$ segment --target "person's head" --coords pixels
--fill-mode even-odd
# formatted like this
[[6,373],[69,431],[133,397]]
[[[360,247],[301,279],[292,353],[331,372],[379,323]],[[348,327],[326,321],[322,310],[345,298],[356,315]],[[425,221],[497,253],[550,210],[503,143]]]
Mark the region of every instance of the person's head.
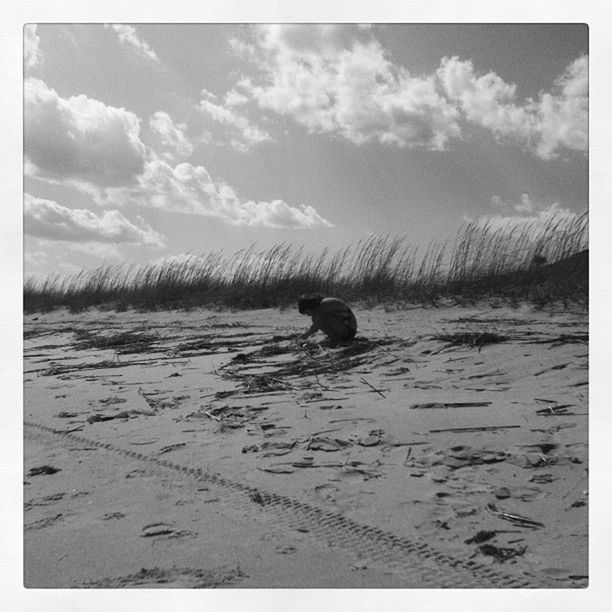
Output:
[[298,300],[298,309],[301,314],[312,315],[318,308],[323,298],[321,295],[316,294],[314,295],[301,296]]

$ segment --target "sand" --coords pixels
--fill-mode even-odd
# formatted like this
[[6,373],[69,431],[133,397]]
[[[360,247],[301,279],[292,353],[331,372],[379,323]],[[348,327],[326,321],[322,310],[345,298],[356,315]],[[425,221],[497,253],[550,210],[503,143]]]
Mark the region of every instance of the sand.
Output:
[[25,316],[25,497],[25,585],[29,588],[164,588],[395,587],[565,588],[588,586],[588,318],[585,313],[488,306],[476,308],[355,308],[360,330],[353,345],[331,348],[320,334],[301,344],[294,337],[310,323],[294,310],[219,312],[201,310],[154,313],[90,311],[74,314],[63,311]]

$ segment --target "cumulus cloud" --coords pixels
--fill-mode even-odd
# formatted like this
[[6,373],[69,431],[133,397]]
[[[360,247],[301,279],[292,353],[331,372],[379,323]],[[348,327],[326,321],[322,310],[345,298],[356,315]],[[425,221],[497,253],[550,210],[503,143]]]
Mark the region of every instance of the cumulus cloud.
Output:
[[446,94],[460,108],[466,119],[487,128],[500,137],[512,138],[543,159],[552,159],[559,156],[559,150],[563,148],[586,152],[588,147],[588,59],[585,55],[571,63],[563,74],[555,82],[551,93],[541,92],[537,100],[527,99],[521,103],[518,99],[516,84],[507,84],[496,73],[477,74],[471,61],[465,61],[455,57],[443,59],[437,73]]
[[200,109],[207,114],[216,122],[223,124],[229,128],[228,138],[231,146],[237,150],[244,152],[249,151],[255,146],[263,142],[268,142],[273,140],[269,133],[252,124],[246,116],[236,111],[234,107],[245,103],[247,98],[234,90],[230,91],[226,96],[224,104],[218,104],[212,101],[210,93],[204,90],[205,99],[200,101]]
[[122,108],[111,107],[97,100],[81,95],[64,99],[39,79],[29,78],[25,81],[24,96],[24,109],[25,117],[24,134],[26,161],[26,171],[59,180],[65,179],[88,182],[101,186],[112,186],[128,184],[143,170],[146,149],[139,136],[140,126],[137,116]]
[[89,210],[68,208],[53,201],[34,197],[26,193],[24,200],[24,228],[26,234],[50,240],[77,243],[110,243],[133,244],[152,247],[161,247],[165,246],[163,237],[143,222],[140,227],[132,223],[117,210],[104,211],[101,217]]
[[555,218],[576,219],[579,215],[579,214],[567,208],[562,208],[558,201],[548,206],[542,207],[536,211],[536,215],[540,220],[544,221],[554,217]]
[[249,94],[261,107],[291,117],[313,132],[336,133],[357,144],[375,141],[406,147],[423,146],[432,149],[444,149],[449,138],[460,136],[457,110],[437,93],[435,76],[417,77],[390,61],[381,45],[372,36],[368,29],[355,26],[317,25],[274,25],[259,27],[257,34],[260,79],[243,78],[237,87]]
[[515,210],[520,213],[534,213],[534,205],[531,201],[528,194],[521,194],[521,202],[515,206]]
[[240,93],[233,89],[228,92],[225,97],[225,101],[227,105],[231,107],[243,105],[248,102],[248,98],[244,95]]
[[498,194],[491,197],[491,207],[496,211],[496,215],[492,216],[485,215],[480,218],[484,221],[489,219],[493,219],[498,223],[507,221],[519,223],[526,220],[538,219],[542,221],[546,221],[552,217],[576,218],[578,214],[569,209],[563,207],[557,202],[548,205],[532,200],[528,194],[522,193],[519,202],[510,202],[504,201]]
[[150,160],[146,165],[144,173],[138,178],[138,186],[133,188],[110,188],[100,191],[98,198],[99,204],[121,206],[129,204],[162,208],[168,211],[214,217],[219,218],[234,225],[261,226],[280,228],[311,228],[331,225],[310,206],[290,206],[282,200],[264,201],[241,200],[231,186],[223,182],[215,181],[204,167],[183,163],[173,167],[162,160]]
[[24,61],[26,69],[32,69],[39,65],[41,61],[40,40],[37,34],[37,24],[26,24],[24,27]]
[[162,111],[158,111],[149,119],[149,126],[153,132],[159,136],[162,145],[170,150],[164,153],[164,157],[170,160],[174,158],[175,154],[182,157],[189,157],[193,152],[193,145],[188,139],[185,134],[186,124],[175,124],[169,114]]
[[136,52],[142,56],[155,61],[159,61],[159,60],[156,54],[147,43],[138,36],[136,29],[132,26],[124,24],[105,24],[105,28],[111,28],[117,35],[120,41],[132,47]]
[[536,99],[520,99],[517,85],[506,82],[494,72],[478,73],[472,62],[455,56],[442,58],[439,69],[427,75],[413,75],[405,67],[393,62],[370,28],[353,25],[275,25],[255,26],[253,44],[234,40],[230,41],[232,49],[257,66],[258,74],[240,79],[230,99],[240,104],[239,94],[246,95],[262,108],[290,117],[314,133],[337,134],[358,145],[374,141],[403,147],[423,147],[434,150],[447,149],[450,140],[462,138],[464,128],[474,123],[489,130],[499,139],[510,140],[542,159],[549,160],[561,156],[564,150],[586,152],[588,147],[588,57],[577,58],[554,82],[550,91],[542,91]]
[[524,232],[531,232],[535,240],[542,235],[542,231],[558,224],[558,231],[563,237],[564,228],[569,227],[578,220],[579,214],[567,209],[561,208],[557,202],[532,215],[505,215],[499,214],[482,216],[475,220],[466,218],[469,222],[475,223],[477,227],[484,228],[492,232],[508,232],[508,238],[516,239],[517,235],[513,232],[519,231],[518,236],[524,235]]
[[[111,107],[82,95],[64,99],[40,80],[29,78],[25,85],[25,172],[53,182],[69,184],[94,198],[99,204],[116,207],[127,203],[163,208],[170,211],[217,217],[233,224],[285,228],[311,228],[331,225],[310,206],[292,206],[279,199],[258,202],[241,199],[227,183],[213,180],[204,167],[186,163],[170,166],[172,155],[166,155],[167,162],[148,152],[139,137],[140,127],[138,117],[124,109]],[[42,232],[75,240],[81,235],[120,236],[119,228],[131,236],[127,222],[117,211],[110,211],[100,219],[88,211],[73,211],[54,205],[29,202],[28,209],[31,232]],[[167,113],[160,111],[151,116],[150,128],[160,139],[163,145],[182,155],[192,154],[192,146],[184,134],[185,125],[175,123]],[[239,130],[235,146],[246,148],[270,138],[267,133],[259,131],[232,109],[203,100],[202,104],[210,103],[209,110],[217,119]],[[56,225],[47,223],[48,218],[57,221]],[[115,228],[114,233],[109,230],[111,223]]]
[[492,208],[496,210],[500,210],[504,209],[508,207],[508,204],[498,195],[494,195],[491,199],[491,204]]
[[538,130],[540,138],[537,143],[537,154],[544,159],[556,158],[559,149],[563,147],[574,150],[586,152],[588,148],[588,57],[583,56],[570,64],[565,71],[556,81],[554,93],[543,93],[535,107],[538,119]]
[[457,57],[443,59],[438,70],[438,75],[446,93],[453,102],[457,103],[467,119],[502,134],[518,134],[528,138],[531,128],[529,124],[534,118],[523,108],[513,103],[516,97],[516,85],[508,85],[494,73],[488,73],[482,76],[477,76],[471,61],[462,61]]

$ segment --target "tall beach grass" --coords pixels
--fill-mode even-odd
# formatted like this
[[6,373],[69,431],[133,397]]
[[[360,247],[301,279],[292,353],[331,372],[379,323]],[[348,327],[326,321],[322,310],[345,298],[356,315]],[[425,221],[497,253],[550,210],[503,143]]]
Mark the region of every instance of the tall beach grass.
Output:
[[535,218],[521,222],[473,221],[461,228],[454,240],[431,244],[425,249],[418,249],[402,238],[388,235],[371,235],[346,248],[333,252],[326,249],[318,255],[308,254],[304,247],[283,243],[262,251],[255,246],[227,255],[221,251],[202,255],[187,254],[147,265],[109,264],[65,276],[52,276],[45,279],[25,278],[24,307],[25,312],[46,311],[63,306],[75,311],[92,306],[151,309],[161,308],[208,307],[244,309],[282,306],[295,302],[297,295],[313,292],[339,296],[350,301],[413,303],[434,302],[447,298],[461,302],[492,298],[531,301],[539,305],[558,301],[588,303],[588,214],[577,216],[552,216],[544,221]]

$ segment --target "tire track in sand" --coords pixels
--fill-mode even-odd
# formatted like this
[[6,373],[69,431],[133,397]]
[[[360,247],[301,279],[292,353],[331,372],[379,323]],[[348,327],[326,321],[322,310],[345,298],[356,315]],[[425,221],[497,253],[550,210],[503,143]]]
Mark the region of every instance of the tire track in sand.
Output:
[[174,471],[192,479],[194,484],[205,482],[214,494],[231,501],[232,505],[252,510],[254,504],[273,516],[277,526],[309,536],[323,544],[349,553],[362,562],[367,560],[406,579],[406,587],[420,588],[535,588],[548,586],[542,580],[530,575],[510,575],[472,560],[453,557],[440,551],[422,539],[401,537],[380,528],[359,523],[336,513],[307,504],[291,498],[227,479],[220,475],[209,473],[200,468],[179,464],[170,460],[119,447],[110,443],[95,440],[70,432],[59,432],[51,427],[25,420],[25,433],[31,435],[36,431],[54,437],[86,444],[132,459],[143,461],[156,467]]

